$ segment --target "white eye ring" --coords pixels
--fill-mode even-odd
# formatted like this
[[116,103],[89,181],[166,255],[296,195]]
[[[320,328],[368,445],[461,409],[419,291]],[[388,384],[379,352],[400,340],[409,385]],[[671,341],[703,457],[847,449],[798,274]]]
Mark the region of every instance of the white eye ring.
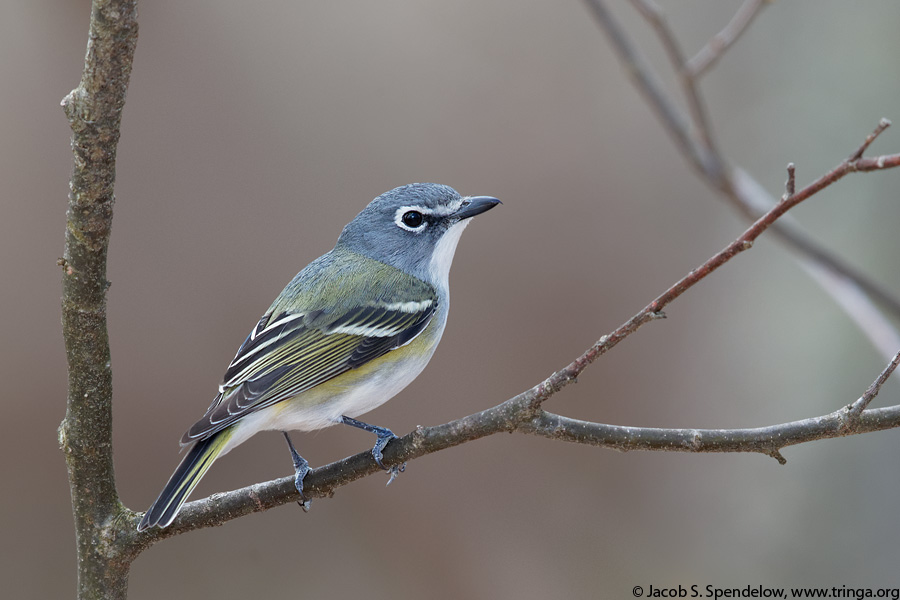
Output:
[[396,212],[394,221],[397,226],[404,230],[416,233],[425,229],[428,224],[427,215],[431,214],[431,212],[416,206],[400,207]]

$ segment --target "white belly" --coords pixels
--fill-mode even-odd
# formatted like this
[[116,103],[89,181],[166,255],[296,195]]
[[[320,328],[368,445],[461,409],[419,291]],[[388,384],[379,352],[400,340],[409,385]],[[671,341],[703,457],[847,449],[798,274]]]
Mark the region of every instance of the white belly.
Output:
[[232,426],[233,434],[222,451],[223,455],[259,431],[271,430],[290,431],[312,431],[340,423],[342,416],[355,417],[372,410],[392,398],[412,382],[422,371],[429,361],[437,344],[432,341],[436,335],[439,341],[446,318],[446,311],[443,315],[435,315],[436,322],[408,345],[393,351],[355,370],[350,371],[292,398],[245,416]]

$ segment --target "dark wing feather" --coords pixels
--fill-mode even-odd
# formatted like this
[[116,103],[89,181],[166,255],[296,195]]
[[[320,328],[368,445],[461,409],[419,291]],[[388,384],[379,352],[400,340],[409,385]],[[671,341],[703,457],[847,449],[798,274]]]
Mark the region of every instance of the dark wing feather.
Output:
[[410,342],[425,329],[435,313],[436,301],[428,301],[419,306],[384,304],[363,306],[336,317],[322,318],[322,313],[284,313],[275,317],[264,316],[244,342],[226,372],[220,391],[204,417],[192,426],[182,439],[182,444],[206,438],[228,427],[244,416],[297,395],[342,373],[360,366]]

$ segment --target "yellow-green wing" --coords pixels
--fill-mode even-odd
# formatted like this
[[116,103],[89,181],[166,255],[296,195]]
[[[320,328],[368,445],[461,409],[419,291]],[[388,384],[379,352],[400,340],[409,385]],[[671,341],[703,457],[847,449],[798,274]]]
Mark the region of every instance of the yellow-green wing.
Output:
[[337,316],[318,311],[302,312],[286,312],[275,316],[265,315],[244,342],[225,374],[219,393],[203,418],[192,426],[182,439],[182,444],[203,439],[230,426],[243,416],[297,395],[342,373],[362,365],[410,342],[426,328],[436,310],[437,300],[432,296],[419,301],[379,302],[357,307]]

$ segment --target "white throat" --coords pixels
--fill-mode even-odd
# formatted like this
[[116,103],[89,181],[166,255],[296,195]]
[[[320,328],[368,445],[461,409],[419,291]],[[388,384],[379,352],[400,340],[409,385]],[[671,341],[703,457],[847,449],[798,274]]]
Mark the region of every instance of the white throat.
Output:
[[447,291],[449,284],[449,272],[458,242],[463,231],[469,223],[471,219],[465,219],[453,225],[441,238],[436,245],[429,266],[429,271],[433,282],[439,286],[442,290]]

